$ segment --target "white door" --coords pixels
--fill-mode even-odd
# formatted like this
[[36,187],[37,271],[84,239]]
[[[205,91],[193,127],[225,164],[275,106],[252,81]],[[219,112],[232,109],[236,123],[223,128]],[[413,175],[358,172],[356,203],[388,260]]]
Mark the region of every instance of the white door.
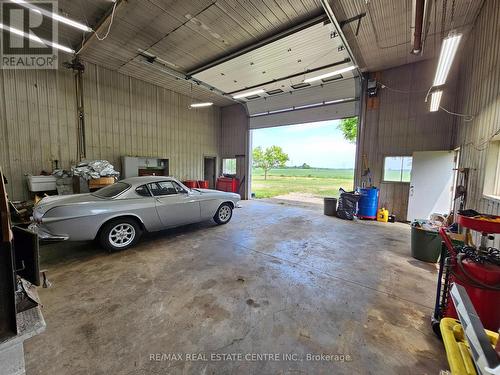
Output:
[[411,221],[415,219],[428,219],[432,213],[448,214],[451,209],[453,180],[455,163],[454,164],[455,151],[425,151],[423,152],[414,152],[413,155],[408,206],[407,220]]

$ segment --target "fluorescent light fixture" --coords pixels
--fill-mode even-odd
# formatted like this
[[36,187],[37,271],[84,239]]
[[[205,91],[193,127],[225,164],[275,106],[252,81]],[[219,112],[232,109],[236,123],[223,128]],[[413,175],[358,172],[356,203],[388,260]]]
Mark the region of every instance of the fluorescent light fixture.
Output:
[[208,107],[213,105],[213,103],[211,102],[205,102],[201,103],[193,103],[189,106],[192,108]]
[[8,31],[13,34],[20,36],[24,38],[32,40],[41,44],[47,45],[66,52],[69,53],[75,53],[75,50],[51,41],[47,41],[38,37],[33,34],[29,34],[25,33],[22,31],[15,28],[4,25],[0,23],[0,29],[2,29]]
[[257,90],[251,91],[240,94],[234,95],[233,96],[234,99],[244,98],[250,96],[257,95],[265,92],[265,90],[263,89],[259,89]]
[[305,79],[303,82],[308,83],[321,80],[330,77],[347,72],[356,69],[356,66],[350,66],[345,68],[344,68],[331,72],[327,73],[317,76]]
[[463,34],[452,34],[445,38],[442,43],[440,55],[437,67],[436,74],[434,79],[433,86],[438,86],[443,85],[446,81],[447,76],[449,72],[461,39]]
[[439,90],[432,92],[431,95],[430,112],[434,112],[438,111],[440,107],[440,103],[443,92],[442,90]]
[[40,13],[57,21],[78,29],[82,30],[86,32],[94,31],[89,27],[88,26],[70,19],[62,16],[56,13],[51,12],[47,10],[36,6],[24,0],[9,0],[12,2],[20,5],[28,9],[30,9]]

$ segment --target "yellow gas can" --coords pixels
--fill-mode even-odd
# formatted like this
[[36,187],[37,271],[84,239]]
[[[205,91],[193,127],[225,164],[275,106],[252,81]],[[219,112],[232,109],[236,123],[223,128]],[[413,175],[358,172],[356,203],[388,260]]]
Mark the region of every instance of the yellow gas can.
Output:
[[379,209],[377,213],[377,221],[384,222],[388,222],[389,215],[389,211],[385,208],[383,207]]

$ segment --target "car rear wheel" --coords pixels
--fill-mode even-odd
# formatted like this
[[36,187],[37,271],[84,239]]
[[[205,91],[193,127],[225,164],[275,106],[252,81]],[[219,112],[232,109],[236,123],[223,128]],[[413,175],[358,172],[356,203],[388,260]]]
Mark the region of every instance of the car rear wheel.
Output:
[[216,213],[214,217],[214,221],[218,224],[225,224],[229,222],[232,216],[232,206],[228,203],[223,203],[219,208]]
[[102,246],[109,251],[123,250],[131,247],[138,241],[142,234],[142,230],[136,220],[129,218],[120,218],[122,219],[117,219],[105,224],[100,233],[99,237],[99,241]]

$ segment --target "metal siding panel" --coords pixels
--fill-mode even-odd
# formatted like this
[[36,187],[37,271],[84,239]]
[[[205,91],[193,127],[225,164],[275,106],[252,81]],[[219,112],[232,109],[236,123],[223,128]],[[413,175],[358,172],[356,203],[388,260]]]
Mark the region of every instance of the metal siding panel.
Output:
[[[217,164],[217,169],[220,170],[222,163],[222,158],[233,158],[237,157],[237,171],[240,182],[244,181],[248,182],[247,170],[249,159],[248,157],[247,142],[249,131],[249,119],[243,105],[239,104],[224,107],[218,115],[221,123],[219,140],[220,158]],[[248,184],[244,183],[240,191],[243,198],[247,198],[247,188]]]
[[[498,62],[500,58],[500,46],[498,42],[500,35],[500,26],[498,22],[500,15],[500,8],[495,1],[486,1],[478,17],[470,36],[463,47],[464,51],[472,51],[463,55],[458,83],[459,87],[457,105],[457,112],[475,114],[473,121],[467,122],[462,119],[457,119],[457,138],[456,145],[461,147],[461,154],[460,167],[472,168],[468,190],[468,202],[467,207],[492,214],[500,215],[500,202],[482,197],[485,174],[486,146],[477,147],[487,140],[499,128],[500,120],[500,66]],[[500,243],[497,238],[497,247]]]
[[[73,78],[70,72],[64,71],[42,71],[2,70],[0,74],[2,89],[4,96],[1,109],[2,125],[2,153],[0,153],[0,163],[3,167],[9,182],[7,186],[11,199],[29,199],[30,195],[27,190],[24,174],[37,174],[42,170],[50,170],[52,166],[52,161],[56,159],[60,161],[59,165],[66,168],[70,165],[69,149],[73,149],[74,144],[67,136],[76,126],[76,115],[69,118],[65,115],[68,111],[75,113],[75,101],[68,102],[66,97],[69,89],[74,99],[73,86]],[[62,151],[60,144],[65,145]]]
[[[218,154],[217,139],[202,136],[206,130],[211,134],[217,134],[219,130],[218,116],[212,116],[221,110],[217,107],[192,110],[187,107],[192,100],[184,96],[133,78],[126,77],[118,73],[99,67],[99,80],[85,80],[86,112],[94,113],[94,105],[105,107],[104,120],[101,125],[100,134],[105,136],[107,143],[103,146],[93,145],[97,148],[104,148],[108,159],[120,169],[120,157],[125,154],[134,156],[169,157],[171,174],[181,178],[202,178],[201,161],[204,153]],[[98,101],[92,101],[89,97],[99,90],[102,94]],[[103,153],[102,149],[95,153]]]
[[[415,151],[438,150],[446,150],[452,147],[453,128],[454,118],[442,111],[435,113],[428,112],[428,103],[424,103],[424,98],[433,78],[433,74],[435,67],[435,61],[425,61],[382,71],[380,81],[388,87],[399,91],[392,91],[388,88],[379,90],[378,98],[380,104],[378,109],[365,109],[364,116],[365,125],[364,132],[360,135],[362,148],[358,156],[357,166],[362,166],[362,156],[367,155],[368,163],[373,176],[373,183],[381,189],[380,205],[385,204],[389,210],[394,211],[399,220],[405,220],[408,199],[409,185],[402,183],[382,183],[382,175],[384,156],[399,156],[410,155]],[[443,106],[453,108],[452,103],[455,84],[451,81],[443,98]],[[359,180],[359,170],[357,174]]]

